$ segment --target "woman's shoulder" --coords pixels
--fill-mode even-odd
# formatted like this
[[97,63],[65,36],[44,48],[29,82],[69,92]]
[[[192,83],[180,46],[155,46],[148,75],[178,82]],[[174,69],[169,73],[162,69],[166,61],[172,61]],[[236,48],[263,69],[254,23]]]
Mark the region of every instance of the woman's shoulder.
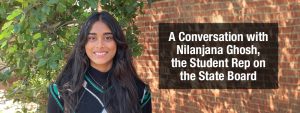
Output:
[[148,101],[151,97],[150,94],[151,96],[151,91],[149,85],[145,83],[141,80],[140,79],[136,79],[137,90],[140,102],[143,103],[147,102],[147,99]]
[[136,78],[135,81],[137,88],[139,94],[143,92],[145,91],[143,90],[150,90],[149,86],[147,85],[149,84],[147,84],[138,78]]

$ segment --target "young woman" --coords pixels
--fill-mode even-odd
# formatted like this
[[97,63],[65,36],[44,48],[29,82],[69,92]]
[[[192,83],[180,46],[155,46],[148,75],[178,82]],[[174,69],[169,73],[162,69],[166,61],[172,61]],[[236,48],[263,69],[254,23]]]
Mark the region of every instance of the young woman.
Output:
[[48,112],[51,113],[148,113],[152,112],[150,91],[148,86],[138,78],[136,71],[132,63],[132,60],[128,46],[122,30],[115,18],[105,11],[92,14],[81,28],[78,38],[68,61],[55,83],[50,85],[49,89]]

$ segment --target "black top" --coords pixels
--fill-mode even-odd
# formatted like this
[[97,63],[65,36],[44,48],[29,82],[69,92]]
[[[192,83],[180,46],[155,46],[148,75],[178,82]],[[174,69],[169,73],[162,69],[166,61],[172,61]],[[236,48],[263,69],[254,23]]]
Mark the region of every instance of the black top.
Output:
[[[77,106],[76,109],[76,113],[99,113],[103,112],[104,109],[108,100],[105,96],[106,91],[110,90],[111,86],[107,79],[111,72],[108,72],[104,73],[97,70],[91,67],[90,67],[87,72],[85,76],[86,85],[85,89],[83,86],[82,88],[79,92],[80,97],[80,101]],[[139,98],[139,102],[142,108],[142,112],[145,113],[150,113],[152,112],[151,101],[150,91],[146,86],[145,84],[137,81],[136,83],[138,90],[137,88]],[[58,91],[55,94],[55,87],[52,83],[49,88],[50,90],[48,102],[48,108],[47,112],[50,113],[63,113],[63,100],[64,99],[60,98],[59,94],[56,94]],[[116,108],[118,107],[114,107],[112,108]]]

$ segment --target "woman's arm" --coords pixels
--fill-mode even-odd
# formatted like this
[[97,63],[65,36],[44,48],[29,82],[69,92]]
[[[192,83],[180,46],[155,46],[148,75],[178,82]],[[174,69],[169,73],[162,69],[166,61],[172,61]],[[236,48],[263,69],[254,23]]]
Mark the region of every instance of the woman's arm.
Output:
[[63,113],[63,104],[59,98],[59,96],[56,85],[51,84],[49,87],[49,96],[48,100],[47,113]]
[[141,101],[142,112],[145,113],[152,113],[152,106],[151,97],[151,93],[149,89],[150,88],[145,87],[143,95]]
[[47,109],[47,113],[64,113],[62,111],[59,107],[52,95],[50,94],[49,96]]
[[145,105],[145,107],[144,105],[142,109],[143,113],[152,113],[152,106],[151,97],[150,99]]

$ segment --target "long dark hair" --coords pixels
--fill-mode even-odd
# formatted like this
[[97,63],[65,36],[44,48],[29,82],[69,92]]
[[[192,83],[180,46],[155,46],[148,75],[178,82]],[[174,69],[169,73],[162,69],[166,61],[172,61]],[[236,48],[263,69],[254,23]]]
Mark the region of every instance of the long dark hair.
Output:
[[92,26],[96,21],[100,21],[104,23],[109,27],[113,34],[113,37],[117,45],[117,50],[116,54],[113,59],[113,65],[111,71],[112,73],[109,79],[114,89],[108,91],[105,97],[109,99],[109,103],[107,107],[107,112],[132,113],[137,113],[142,112],[138,104],[138,95],[137,90],[136,81],[143,83],[138,77],[135,69],[132,63],[132,58],[124,35],[122,30],[120,26],[114,17],[107,12],[103,11],[101,12],[93,13],[88,19],[82,26],[76,42],[71,54],[65,66],[59,76],[56,82],[57,83],[63,99],[64,103],[64,111],[68,113],[75,111],[75,107],[79,102],[78,97],[80,96],[78,93],[81,88],[84,81],[84,76],[90,65],[90,61],[85,51],[85,45],[87,42],[87,37],[90,31]]

